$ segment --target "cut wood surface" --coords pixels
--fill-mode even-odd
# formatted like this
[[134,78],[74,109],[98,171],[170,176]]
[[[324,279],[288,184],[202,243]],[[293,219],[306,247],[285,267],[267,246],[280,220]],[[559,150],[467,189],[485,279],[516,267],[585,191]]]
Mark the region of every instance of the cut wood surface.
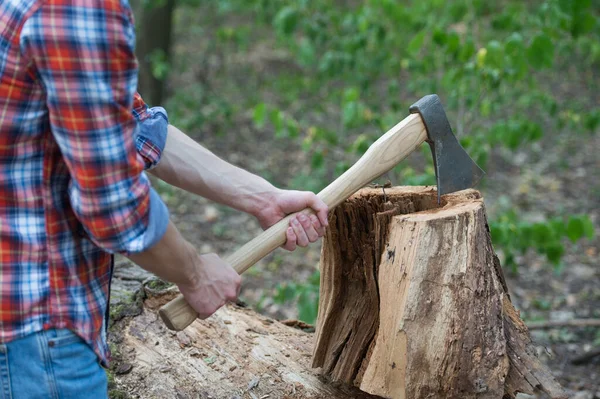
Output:
[[123,319],[112,329],[120,335],[112,340],[120,347],[114,365],[117,388],[132,398],[225,399],[326,398],[375,398],[350,386],[332,383],[310,367],[313,339],[311,334],[258,314],[251,310],[228,304],[207,320],[196,320],[183,331],[175,333],[167,329],[158,317],[157,308],[176,296],[175,291],[146,299],[142,313],[136,317]]
[[330,218],[330,225],[324,239],[321,260],[321,287],[313,365],[322,368],[323,373],[334,380],[357,386],[363,391],[389,398],[492,398],[513,397],[517,392],[532,393],[539,389],[553,398],[567,397],[561,387],[534,355],[528,332],[510,301],[500,265],[492,247],[483,201],[476,190],[467,190],[442,197],[442,204],[438,207],[436,191],[423,187],[397,187],[388,189],[363,189],[335,209]]

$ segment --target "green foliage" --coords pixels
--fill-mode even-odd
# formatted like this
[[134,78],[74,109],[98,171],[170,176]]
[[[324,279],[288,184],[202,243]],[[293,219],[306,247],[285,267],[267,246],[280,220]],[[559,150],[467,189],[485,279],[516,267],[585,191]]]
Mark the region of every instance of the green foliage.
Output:
[[504,263],[516,273],[517,269],[516,256],[525,254],[530,248],[543,255],[559,270],[562,266],[560,262],[565,250],[565,237],[574,243],[584,238],[591,239],[594,235],[593,224],[587,215],[574,215],[552,218],[542,222],[529,222],[521,220],[515,210],[511,210],[502,214],[490,223],[491,234],[494,243],[504,254]]
[[303,321],[309,324],[314,324],[317,316],[319,292],[319,285],[320,275],[319,271],[315,271],[305,283],[300,283],[292,282],[279,284],[275,289],[275,293],[273,299],[275,303],[281,304],[295,301],[297,303],[299,314],[298,318]]

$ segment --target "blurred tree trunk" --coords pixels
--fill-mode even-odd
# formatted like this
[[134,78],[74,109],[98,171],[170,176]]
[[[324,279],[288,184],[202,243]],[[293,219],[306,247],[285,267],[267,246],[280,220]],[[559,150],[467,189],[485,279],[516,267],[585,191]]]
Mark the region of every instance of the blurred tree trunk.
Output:
[[176,0],[155,0],[147,4],[143,4],[138,7],[137,51],[136,51],[139,62],[139,77],[138,90],[148,104],[155,105],[160,105],[165,96],[165,88],[166,78],[170,61],[170,53],[172,30],[172,21]]

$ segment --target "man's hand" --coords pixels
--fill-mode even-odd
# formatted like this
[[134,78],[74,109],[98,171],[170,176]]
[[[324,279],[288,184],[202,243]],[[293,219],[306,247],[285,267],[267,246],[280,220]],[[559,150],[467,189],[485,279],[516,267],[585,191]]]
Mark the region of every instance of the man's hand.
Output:
[[308,215],[303,213],[290,219],[290,225],[286,232],[287,240],[283,247],[291,252],[298,246],[305,247],[310,243],[314,242],[324,235],[328,223],[327,219],[328,209],[327,205],[318,197],[314,193],[305,191],[285,190],[277,190],[269,202],[267,206],[259,211],[256,216],[262,228],[265,229],[276,223],[288,214],[300,211],[306,208],[312,208],[316,213],[316,215]]
[[241,278],[233,268],[215,254],[206,254],[198,256],[196,278],[194,282],[182,284],[178,284],[178,288],[184,296],[186,300],[199,314],[199,318],[204,319],[211,315],[228,301],[235,301],[239,294],[241,283]]
[[128,254],[129,259],[145,269],[155,274],[166,280],[176,284],[188,303],[199,313],[199,317],[206,318],[227,302],[236,300],[240,290],[241,278],[234,269],[215,254],[199,255],[193,245],[183,238],[173,223],[169,221],[169,225],[165,234],[158,243],[143,252]]

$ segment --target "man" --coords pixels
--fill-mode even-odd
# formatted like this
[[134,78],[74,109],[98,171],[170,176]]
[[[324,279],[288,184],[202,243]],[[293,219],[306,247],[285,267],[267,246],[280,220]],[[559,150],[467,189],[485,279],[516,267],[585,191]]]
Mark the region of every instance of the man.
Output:
[[147,169],[166,182],[256,216],[263,227],[270,226],[289,213],[312,206],[319,217],[299,217],[290,222],[285,247],[290,250],[317,240],[327,223],[327,206],[312,193],[279,190],[262,179],[223,161],[168,124],[166,112],[161,108],[148,108],[136,92],[137,64],[134,55],[135,33],[127,0],[2,0],[0,6],[0,388],[5,398],[106,398],[106,376],[100,365],[108,364],[105,317],[112,269],[112,253],[122,253],[139,265],[176,284],[201,317],[207,317],[228,301],[237,298],[241,279],[233,269],[215,254],[199,255],[169,221],[167,208],[152,188],[143,170]]

